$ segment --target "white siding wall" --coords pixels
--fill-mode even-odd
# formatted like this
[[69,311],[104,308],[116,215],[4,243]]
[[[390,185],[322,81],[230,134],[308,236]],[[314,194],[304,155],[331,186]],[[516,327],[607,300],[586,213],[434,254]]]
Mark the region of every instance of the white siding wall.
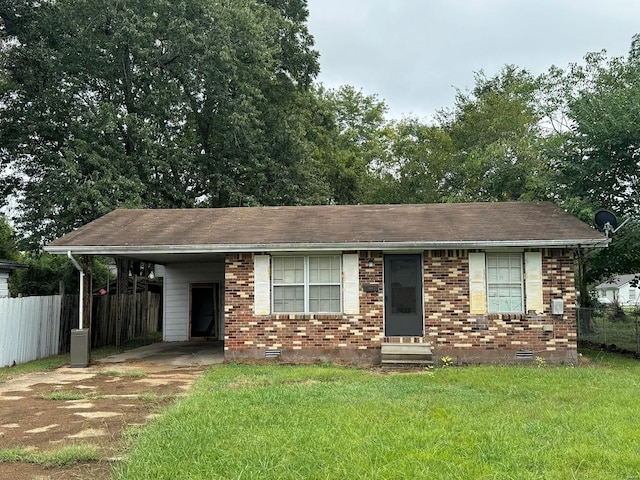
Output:
[[627,304],[629,296],[629,284],[628,284],[620,286],[620,287],[616,293],[615,296],[622,305]]
[[626,305],[633,306],[640,305],[640,288],[636,287],[633,287],[628,283],[618,287],[612,286],[608,288],[600,288],[596,291],[599,298],[605,298],[612,302],[618,301],[620,305]]
[[9,272],[4,271],[0,271],[0,298],[9,296],[8,285],[7,281],[8,283]]
[[[190,339],[189,322],[189,285],[195,283],[219,283],[222,293],[224,289],[224,263],[215,263],[211,264],[185,264],[165,265],[164,270],[164,282],[163,341],[186,341]],[[220,339],[223,334],[223,326],[224,298],[221,294],[220,303]]]
[[630,287],[629,286],[630,290],[628,294],[629,303],[635,306],[636,305],[640,305],[640,288],[636,287]]
[[626,305],[633,305],[640,304],[640,289],[633,287],[628,283],[621,286],[618,293],[618,298],[621,304]]

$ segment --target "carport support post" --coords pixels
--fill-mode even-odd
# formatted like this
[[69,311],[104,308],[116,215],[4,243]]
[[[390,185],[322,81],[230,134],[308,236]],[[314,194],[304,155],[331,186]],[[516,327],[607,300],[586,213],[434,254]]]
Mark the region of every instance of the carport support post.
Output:
[[83,368],[88,366],[90,359],[90,343],[89,328],[83,328],[85,324],[85,294],[85,275],[84,270],[74,257],[70,250],[66,254],[79,272],[80,279],[79,294],[79,329],[71,329],[70,356],[70,366]]

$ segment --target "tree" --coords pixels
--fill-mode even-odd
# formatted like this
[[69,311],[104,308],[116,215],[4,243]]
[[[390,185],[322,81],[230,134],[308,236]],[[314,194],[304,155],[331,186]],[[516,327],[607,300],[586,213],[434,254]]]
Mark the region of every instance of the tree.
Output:
[[445,176],[450,164],[450,158],[453,153],[453,145],[448,134],[439,127],[426,125],[414,118],[406,118],[389,126],[389,140],[388,153],[377,165],[375,171],[377,179],[372,182],[372,187],[365,198],[368,203],[431,203],[441,201],[444,194],[442,189]]
[[19,259],[19,253],[16,246],[15,236],[13,230],[7,221],[4,216],[0,215],[0,259],[16,261]]
[[498,201],[543,199],[546,195],[545,176],[547,161],[543,154],[540,131],[541,112],[536,94],[538,86],[537,81],[531,74],[514,66],[506,66],[495,77],[487,78],[483,72],[476,73],[476,85],[469,95],[458,91],[455,109],[440,111],[438,117],[439,126],[450,136],[453,147],[450,169],[444,176],[445,199],[449,201]]
[[546,199],[549,195],[548,162],[543,149],[546,139],[542,138],[540,123],[543,115],[538,96],[538,81],[525,71],[509,65],[496,76],[488,78],[481,72],[476,75],[476,86],[468,95],[458,91],[455,109],[439,112],[434,125],[428,125],[413,117],[396,122],[385,121],[386,105],[374,96],[366,96],[351,87],[344,87],[336,91],[320,92],[335,115],[332,120],[336,132],[320,153],[330,158],[324,163],[332,168],[328,173],[334,192],[333,200],[339,203],[415,203],[445,201],[489,201]]
[[306,27],[307,8],[304,0],[143,1],[65,0],[61,1],[1,0],[3,50],[0,72],[7,72],[11,87],[0,91],[3,114],[0,122],[1,168],[21,200],[18,229],[36,244],[71,230],[117,207],[176,207],[311,203],[317,201],[324,187],[318,165],[311,160],[313,148],[308,139],[305,108],[310,84],[318,71],[317,55]]
[[64,257],[51,255],[46,253],[26,255],[21,260],[29,267],[26,269],[20,269],[13,272],[10,284],[10,289],[13,296],[21,295],[26,296],[49,295],[55,295],[60,293],[61,284],[68,288],[68,293],[77,292],[79,287],[79,283],[78,274],[73,265]]
[[548,154],[553,161],[556,202],[587,222],[591,222],[596,211],[603,208],[614,211],[620,218],[627,216],[635,219],[614,235],[610,246],[585,258],[578,285],[582,307],[593,307],[593,301],[589,294],[589,286],[614,275],[640,271],[640,257],[637,252],[640,245],[640,225],[637,220],[640,214],[640,66],[638,60],[638,35],[633,38],[629,58],[608,58],[605,51],[586,54],[584,64],[571,64],[567,70],[553,69],[546,75],[544,84],[550,110],[554,112],[557,127],[548,145]]
[[376,180],[372,173],[386,156],[388,147],[389,122],[385,118],[388,106],[375,95],[367,95],[351,86],[346,85],[334,90],[328,90],[320,87],[315,91],[318,108],[322,113],[322,119],[318,124],[315,141],[317,146],[316,157],[324,169],[324,174],[330,189],[330,201],[339,204],[348,204],[361,203],[369,199],[372,185]]
[[573,86],[592,76],[586,71],[597,72],[591,79],[588,85],[582,85],[568,98],[566,114],[570,123],[569,130],[561,134],[563,141],[555,154],[561,198],[575,210],[582,210],[585,206],[592,208],[605,207],[621,214],[635,214],[640,211],[640,71],[640,65],[633,62],[622,62],[619,58],[608,61],[600,56],[588,56],[586,68],[576,68],[565,75],[564,81]]

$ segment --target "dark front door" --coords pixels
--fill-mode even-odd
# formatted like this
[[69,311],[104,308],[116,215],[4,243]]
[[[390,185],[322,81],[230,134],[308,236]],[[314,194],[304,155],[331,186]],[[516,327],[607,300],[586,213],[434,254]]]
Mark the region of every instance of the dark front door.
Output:
[[386,255],[384,263],[385,307],[385,336],[423,336],[422,271],[422,260],[421,255]]
[[218,284],[192,284],[190,291],[190,312],[191,338],[204,337],[213,339],[217,338],[218,330]]

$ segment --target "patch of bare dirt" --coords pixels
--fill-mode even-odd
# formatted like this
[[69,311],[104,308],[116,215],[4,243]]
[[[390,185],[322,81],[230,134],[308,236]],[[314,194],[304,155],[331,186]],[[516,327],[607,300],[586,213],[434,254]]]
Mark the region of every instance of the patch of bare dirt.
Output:
[[[76,444],[95,445],[100,453],[100,460],[67,468],[50,468],[22,462],[0,464],[0,478],[42,480],[77,479],[106,480],[112,478],[113,468],[124,452],[126,430],[143,425],[186,392],[206,367],[172,367],[137,361],[113,365],[93,365],[85,369],[62,368],[52,372],[21,375],[0,384],[0,449],[19,447],[43,451],[49,451]],[[58,396],[74,399],[62,400],[52,399],[54,392],[63,392]]]

